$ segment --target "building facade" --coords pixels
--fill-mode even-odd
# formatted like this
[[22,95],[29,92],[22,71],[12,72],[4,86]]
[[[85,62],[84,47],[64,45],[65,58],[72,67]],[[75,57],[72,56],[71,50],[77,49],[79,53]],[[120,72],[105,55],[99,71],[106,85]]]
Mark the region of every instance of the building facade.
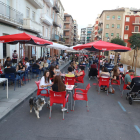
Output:
[[91,24],[89,24],[87,28],[87,36],[86,41],[87,43],[91,42],[91,40],[92,32],[93,28]]
[[87,38],[86,32],[86,28],[81,28],[80,40],[81,44],[86,44],[86,36]]
[[64,31],[65,45],[68,46],[73,46],[74,45],[73,41],[74,37],[74,21],[71,15],[70,15],[66,13],[64,15]]
[[74,41],[73,39],[74,44],[72,45],[77,45],[78,43],[78,25],[76,20],[74,20]]

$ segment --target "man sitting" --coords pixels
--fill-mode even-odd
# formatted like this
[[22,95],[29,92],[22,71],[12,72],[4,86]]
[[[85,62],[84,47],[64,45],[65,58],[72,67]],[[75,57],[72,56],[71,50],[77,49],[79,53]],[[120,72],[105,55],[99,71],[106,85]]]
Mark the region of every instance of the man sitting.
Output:
[[34,63],[32,67],[38,69],[40,69],[41,71],[42,68],[43,67],[39,65],[39,61],[37,59],[35,65]]
[[97,66],[95,62],[93,62],[93,65],[92,63],[91,68],[96,68],[97,70]]
[[131,76],[134,75],[134,70],[132,69],[130,70],[129,70],[128,74],[126,74],[124,79],[125,83],[125,84],[130,85],[132,80],[131,81]]
[[16,69],[11,67],[11,63],[9,62],[8,61],[6,66],[8,67],[4,69],[4,73],[6,74],[15,73],[16,71]]
[[75,75],[71,72],[73,71],[72,67],[68,67],[68,74],[64,75],[67,77],[75,77]]

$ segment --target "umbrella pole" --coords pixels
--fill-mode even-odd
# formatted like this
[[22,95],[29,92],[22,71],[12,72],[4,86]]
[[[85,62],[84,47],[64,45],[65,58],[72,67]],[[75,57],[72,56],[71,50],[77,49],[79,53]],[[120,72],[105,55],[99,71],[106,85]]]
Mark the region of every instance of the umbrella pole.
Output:
[[99,61],[98,66],[98,75],[100,71],[100,50],[99,52],[99,59],[98,63]]

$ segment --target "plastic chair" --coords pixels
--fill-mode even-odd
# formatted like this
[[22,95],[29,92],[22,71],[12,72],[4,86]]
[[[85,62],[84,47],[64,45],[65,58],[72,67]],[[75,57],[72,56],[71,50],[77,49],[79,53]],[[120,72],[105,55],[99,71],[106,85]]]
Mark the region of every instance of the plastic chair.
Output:
[[41,70],[36,68],[32,68],[32,77],[33,75],[34,74],[39,75],[38,78],[39,81],[39,77],[41,73]]
[[[120,86],[121,84],[120,80],[122,79],[117,80],[113,79],[111,81],[111,85],[118,85],[119,87],[120,92],[121,90]],[[115,80],[115,84],[114,82]]]
[[[83,89],[75,88],[75,91],[73,96],[74,102],[73,106],[73,110],[74,112],[75,101],[78,100],[85,100],[87,103],[86,108],[87,106],[87,111],[89,111],[88,106],[88,99],[87,95],[88,91],[90,88],[90,84],[88,84],[85,90]],[[81,92],[77,92],[78,90],[83,91]]]
[[75,85],[75,77],[65,77],[65,84],[70,85]]
[[107,86],[107,96],[108,94],[108,90],[109,86],[110,78],[105,78],[99,77],[99,82],[98,80],[99,84],[98,83],[99,87],[99,94],[100,92],[100,87],[103,86]]
[[78,77],[76,77],[76,79],[75,83],[84,83],[84,81],[85,71],[84,74]]
[[13,73],[9,73],[11,74],[5,74],[5,78],[9,78],[8,79],[9,82],[10,80],[14,82],[14,91],[16,87],[16,81],[18,81],[18,86],[19,88],[19,83],[20,81],[20,86],[21,88],[21,84],[20,80],[22,79],[18,78],[20,79],[16,79],[16,75]]
[[123,96],[123,94],[124,90],[128,90],[127,87],[129,85],[124,83],[123,90],[121,96]]
[[[52,105],[55,103],[58,104],[63,104],[63,106],[64,108],[67,102],[67,114],[68,112],[68,101],[69,93],[66,97],[66,91],[61,92],[57,92],[53,91],[50,90],[50,113],[49,118],[51,118]],[[63,112],[63,121],[64,119],[64,110]]]

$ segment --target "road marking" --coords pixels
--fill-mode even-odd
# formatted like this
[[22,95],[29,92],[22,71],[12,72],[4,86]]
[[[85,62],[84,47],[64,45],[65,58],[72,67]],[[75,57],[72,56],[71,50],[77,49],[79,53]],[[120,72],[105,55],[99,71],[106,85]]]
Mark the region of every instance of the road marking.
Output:
[[125,108],[124,108],[120,102],[118,100],[118,103],[124,112],[126,112]]
[[136,125],[134,125],[134,126],[140,135],[140,128]]

